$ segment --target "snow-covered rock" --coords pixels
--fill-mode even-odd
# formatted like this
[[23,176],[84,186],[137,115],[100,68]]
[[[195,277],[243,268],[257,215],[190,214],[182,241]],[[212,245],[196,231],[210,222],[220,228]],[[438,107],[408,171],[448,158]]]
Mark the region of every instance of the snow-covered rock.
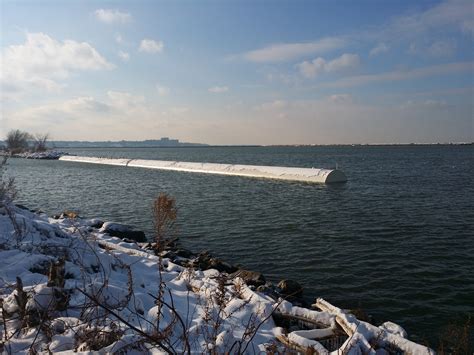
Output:
[[34,152],[27,152],[13,155],[16,157],[30,159],[55,160],[58,160],[60,157],[65,156],[70,154],[66,152],[55,151],[53,150],[54,151]]
[[[91,227],[91,220],[74,219],[74,224],[69,218],[55,219],[9,205],[13,213],[0,215],[0,296],[2,307],[0,334],[5,352],[18,354],[78,351],[108,353],[203,353],[211,351],[255,354],[266,351],[267,347],[276,345],[283,351],[286,344],[321,353],[328,353],[318,340],[331,335],[335,329],[347,331],[351,335],[343,347],[348,354],[363,353],[382,354],[385,343],[413,353],[430,354],[431,350],[406,339],[406,334],[401,327],[389,322],[384,323],[380,328],[361,321],[323,300],[318,300],[321,311],[297,307],[284,300],[276,300],[267,295],[255,291],[239,277],[232,278],[216,269],[202,271],[184,267],[137,246],[107,234],[111,230],[128,231],[120,225],[106,222],[100,230]],[[276,313],[318,323],[322,326],[317,329],[293,331],[289,334],[275,323],[273,317]],[[49,265],[62,265],[53,277],[55,268]],[[377,352],[372,347],[373,342],[378,344]]]
[[123,224],[112,222],[106,222],[102,224],[102,225],[99,231],[119,238],[125,238],[134,240],[138,242],[146,242],[147,240],[144,231],[138,231],[134,230],[129,226]]

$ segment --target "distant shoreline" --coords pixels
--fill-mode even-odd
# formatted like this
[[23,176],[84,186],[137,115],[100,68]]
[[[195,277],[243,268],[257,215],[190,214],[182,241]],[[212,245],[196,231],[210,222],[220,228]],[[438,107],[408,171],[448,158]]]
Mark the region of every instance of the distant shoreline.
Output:
[[116,149],[130,148],[134,149],[163,148],[167,149],[172,148],[211,148],[244,147],[242,148],[251,147],[327,147],[364,147],[371,146],[369,147],[400,146],[465,146],[474,145],[474,142],[456,142],[454,143],[382,143],[346,144],[293,144],[271,145],[229,145],[207,145],[203,144],[199,145],[165,146],[103,146],[100,145],[94,146],[55,146],[51,149],[59,148],[64,149],[78,148],[85,149],[95,149],[99,148]]
[[[183,148],[187,149],[192,148],[273,148],[282,147],[280,148],[320,147],[421,147],[444,146],[473,146],[474,142],[433,143],[374,143],[352,144],[303,144],[259,145],[256,144],[252,145],[213,145],[201,144],[185,143],[178,145],[126,145],[122,146],[112,145],[81,145],[81,142],[76,145],[56,145],[54,141],[53,141],[48,144],[48,150],[65,149],[155,149],[159,148],[170,149]],[[2,149],[4,142],[0,141],[0,152]],[[93,142],[89,142],[85,144],[92,143]]]

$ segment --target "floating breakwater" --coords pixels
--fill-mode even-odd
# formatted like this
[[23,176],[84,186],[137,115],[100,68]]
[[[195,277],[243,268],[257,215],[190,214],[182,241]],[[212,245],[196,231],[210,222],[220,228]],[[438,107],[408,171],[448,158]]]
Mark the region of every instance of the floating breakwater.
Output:
[[212,174],[227,175],[294,181],[299,181],[313,183],[339,183],[347,181],[347,177],[342,171],[335,169],[303,168],[291,167],[264,166],[231,164],[206,163],[152,160],[134,159],[118,159],[91,157],[74,156],[63,156],[58,159],[64,161],[99,164],[165,170]]

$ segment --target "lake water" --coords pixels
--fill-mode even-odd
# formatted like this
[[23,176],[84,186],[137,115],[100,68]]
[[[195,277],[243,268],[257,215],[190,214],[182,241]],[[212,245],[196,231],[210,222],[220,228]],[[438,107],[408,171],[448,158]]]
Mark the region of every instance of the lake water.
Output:
[[226,260],[262,272],[271,280],[293,278],[304,286],[306,298],[322,297],[339,306],[350,308],[361,307],[379,321],[391,320],[404,326],[414,339],[434,342],[441,330],[448,322],[474,313],[474,146],[373,146],[335,147],[229,147],[118,149],[68,149],[77,155],[265,165],[332,168],[338,165],[350,180],[342,185],[317,185],[237,177],[118,167],[66,162],[11,159],[8,172],[15,176],[20,193],[18,202],[33,208],[39,208],[51,214],[67,209],[78,210],[84,217],[98,217],[132,225],[152,234],[151,207],[153,199],[162,191],[174,196],[179,207],[179,236],[184,245],[195,251],[205,249]]

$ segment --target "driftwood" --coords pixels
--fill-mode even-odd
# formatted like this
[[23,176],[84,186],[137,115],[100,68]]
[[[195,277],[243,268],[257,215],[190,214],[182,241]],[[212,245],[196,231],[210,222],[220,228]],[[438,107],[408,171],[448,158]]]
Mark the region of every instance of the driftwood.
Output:
[[355,316],[334,306],[321,298],[312,306],[322,311],[310,310],[293,306],[287,302],[283,302],[274,315],[275,319],[284,320],[289,324],[296,322],[303,324],[303,330],[298,330],[276,336],[281,343],[290,348],[302,353],[324,355],[334,351],[343,354],[368,354],[375,355],[377,349],[384,349],[388,354],[403,353],[409,355],[425,354],[429,355],[434,354],[434,350],[415,343],[405,338],[406,334],[402,328],[390,322],[378,327],[366,322],[358,320]]
[[319,342],[312,340],[307,340],[306,338],[306,343],[311,343],[306,345],[301,345],[293,339],[290,339],[289,336],[283,335],[277,335],[276,337],[278,341],[279,341],[287,347],[294,350],[299,351],[297,352],[307,354],[324,355],[328,355],[329,353],[327,349],[322,346]]
[[358,320],[354,315],[347,313],[324,300],[319,298],[313,306],[327,312],[335,315],[337,324],[349,335],[348,341],[340,348],[347,351],[353,347],[359,347],[363,353],[375,353],[374,347],[381,348],[387,347],[397,349],[408,355],[412,355],[425,354],[429,355],[434,354],[433,350],[429,348],[411,341],[397,334],[391,333],[386,330],[363,321]]

